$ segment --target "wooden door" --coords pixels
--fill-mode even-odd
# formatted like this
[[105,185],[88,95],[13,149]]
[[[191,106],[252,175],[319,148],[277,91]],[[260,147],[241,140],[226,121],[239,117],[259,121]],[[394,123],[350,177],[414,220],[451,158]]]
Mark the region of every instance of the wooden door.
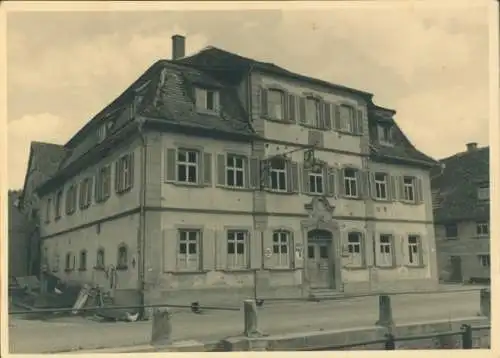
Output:
[[462,261],[460,256],[452,256],[451,255],[450,260],[451,271],[449,280],[453,282],[462,282],[463,280],[462,267]]
[[332,282],[332,272],[330,255],[331,249],[331,243],[328,241],[311,241],[308,243],[307,254],[307,268],[309,280],[311,288],[331,288]]

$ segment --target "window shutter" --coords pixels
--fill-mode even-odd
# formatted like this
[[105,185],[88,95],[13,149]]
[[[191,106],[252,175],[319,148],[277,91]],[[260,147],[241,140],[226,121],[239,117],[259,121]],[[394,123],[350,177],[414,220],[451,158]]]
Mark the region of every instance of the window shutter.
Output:
[[92,201],[93,188],[94,182],[93,177],[89,177],[89,187],[87,191],[87,202],[89,205]]
[[288,97],[288,106],[289,108],[288,113],[288,117],[287,119],[291,122],[295,123],[296,121],[296,97],[293,95],[289,94]]
[[397,200],[397,177],[389,175],[387,175],[388,181],[388,192],[389,198],[392,202],[393,201]]
[[[266,268],[272,268],[275,266],[274,263],[273,242],[273,232],[270,230],[266,230],[264,231],[263,244],[263,254],[264,252],[263,261],[263,267]],[[269,252],[269,249],[271,254],[269,258],[266,256],[266,252]]]
[[[401,253],[401,246],[397,247],[397,242],[396,237],[393,233],[390,237],[391,246],[392,266],[393,267],[397,267],[399,263],[399,259],[400,255],[397,252]],[[403,244],[405,243],[401,242],[399,243]]]
[[423,193],[422,180],[419,178],[415,178],[415,193],[416,203],[419,204],[423,203]]
[[367,258],[368,254],[366,242],[366,233],[364,232],[360,232],[360,245],[361,263],[362,267],[366,267],[367,265]]
[[217,154],[216,160],[217,172],[217,177],[216,186],[225,186],[226,184],[226,155],[221,153],[222,154]]
[[196,108],[201,109],[205,109],[206,105],[206,90],[197,88],[195,91],[196,99],[195,97],[196,104]]
[[336,173],[336,169],[332,167],[327,167],[326,184],[326,192],[328,196],[335,196],[335,189]]
[[261,117],[265,117],[268,116],[268,90],[264,88],[261,88],[260,95],[261,93],[261,102],[260,100],[261,108]]
[[[98,171],[95,177],[94,193],[95,201],[98,202],[101,200],[101,196],[100,189],[99,189],[101,185],[102,180],[98,180],[100,179],[100,174],[99,176],[100,169],[98,169]],[[60,203],[59,205],[61,205]]]
[[360,181],[361,187],[361,191],[362,197],[367,198],[371,197],[370,196],[370,187],[369,172],[365,170],[361,170],[360,173],[361,183]]
[[250,187],[254,189],[256,189],[260,188],[261,173],[260,172],[260,163],[259,158],[255,157],[251,157],[249,161],[250,161]]
[[[295,233],[291,233],[292,243],[291,241],[291,246],[290,250],[293,257],[292,261],[293,263],[293,267],[296,269],[300,269],[304,268],[304,255],[306,254],[303,242],[298,237],[293,234]],[[301,257],[298,257],[297,252],[300,248],[301,253]]]
[[323,102],[324,124],[324,129],[331,130],[332,128],[331,108],[331,104],[326,102]]
[[306,104],[305,99],[304,97],[300,97],[299,100],[299,122],[303,124],[307,123],[306,118]]
[[322,101],[318,100],[317,103],[318,108],[317,109],[318,114],[319,119],[317,127],[320,129],[324,129],[326,128],[325,121],[325,103]]
[[201,249],[203,254],[202,259],[203,270],[213,270],[216,268],[215,261],[216,256],[215,247],[215,231],[212,229],[204,229],[202,235],[201,245]]
[[215,247],[216,251],[215,260],[215,267],[219,270],[223,270],[227,268],[227,233],[223,230],[217,230],[215,234]]
[[344,170],[343,168],[339,168],[337,172],[338,173],[337,178],[338,186],[337,184],[338,192],[339,196],[345,196],[345,181],[344,174],[345,176]]
[[[129,163],[129,175],[128,173],[129,179],[129,187],[132,188],[134,184],[134,154],[133,152],[129,154],[129,159],[128,157]],[[91,181],[89,185],[93,184],[91,183]]]
[[429,253],[429,252],[427,249],[427,245],[424,244],[423,239],[420,235],[418,238],[418,247],[419,263],[423,266],[427,266],[427,260]]
[[282,98],[283,104],[282,102],[283,108],[283,119],[284,121],[288,121],[289,119],[289,107],[288,103],[289,101],[289,97],[287,93],[286,92],[282,92]]
[[402,176],[398,176],[397,178],[398,186],[398,197],[400,201],[403,201],[404,199],[404,180]]
[[250,236],[248,241],[248,245],[250,252],[250,268],[255,269],[260,269],[262,265],[262,239],[261,235],[264,234],[260,231],[254,231],[249,234]]
[[376,190],[375,177],[375,173],[373,172],[369,172],[369,181],[370,191],[371,197],[375,199],[376,197]]
[[176,180],[176,157],[177,153],[176,149],[174,149],[168,148],[166,154],[166,162],[165,166],[166,170],[165,176],[166,180],[167,181],[171,182]]
[[245,157],[244,160],[244,187],[246,188],[250,188],[251,186],[251,169],[250,162],[249,158]]
[[290,185],[289,187],[289,191],[293,193],[298,193],[299,191],[299,182],[298,184],[299,179],[298,166],[297,162],[290,161],[289,164],[289,181]]
[[177,271],[177,264],[178,242],[178,234],[177,230],[173,229],[163,229],[162,232],[162,239],[163,245],[162,249],[163,253],[162,257],[163,265],[163,272],[173,272]]
[[363,130],[363,111],[358,109],[357,112],[357,127],[356,132],[361,135],[362,135],[364,131]]
[[340,110],[340,106],[335,104],[334,106],[333,104],[334,110],[334,129],[338,131],[342,129],[341,122]]
[[302,191],[304,194],[308,194],[309,193],[310,183],[309,172],[310,174],[310,169],[308,169],[303,163],[302,168],[302,178],[303,176],[302,183]]
[[203,155],[203,184],[206,186],[211,186],[212,184],[212,154],[210,153],[204,152]]
[[121,167],[120,163],[120,159],[118,159],[115,163],[115,192],[119,192],[121,190],[120,181],[121,183],[120,176],[121,178],[120,172],[121,174],[120,167]]

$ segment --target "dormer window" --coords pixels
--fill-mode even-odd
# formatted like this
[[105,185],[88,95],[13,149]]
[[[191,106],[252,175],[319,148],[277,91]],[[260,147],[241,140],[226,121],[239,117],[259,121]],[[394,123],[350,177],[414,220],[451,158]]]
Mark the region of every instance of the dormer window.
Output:
[[98,128],[97,133],[99,143],[100,143],[105,139],[107,132],[108,126],[107,124],[103,124]]
[[284,120],[284,93],[280,90],[274,89],[270,89],[268,92],[267,104],[268,108],[267,109],[269,116],[273,119],[280,120]]
[[219,108],[219,92],[215,90],[196,88],[196,107],[198,110],[212,112],[217,112]]
[[378,139],[381,144],[390,145],[394,144],[393,143],[393,129],[392,125],[385,125],[379,124],[377,128],[378,132]]
[[482,184],[478,187],[477,192],[478,200],[482,200],[486,201],[490,199],[490,193],[489,184],[485,183],[486,184]]

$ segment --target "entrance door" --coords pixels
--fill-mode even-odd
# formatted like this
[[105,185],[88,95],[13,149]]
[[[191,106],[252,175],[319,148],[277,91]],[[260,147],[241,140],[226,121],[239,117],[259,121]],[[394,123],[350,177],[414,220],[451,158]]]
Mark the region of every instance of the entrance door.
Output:
[[314,231],[309,233],[308,237],[307,258],[307,270],[309,281],[311,288],[332,288],[334,279],[333,261],[332,254],[332,242],[330,232]]
[[453,282],[461,282],[463,281],[462,268],[462,261],[460,256],[451,256],[450,259],[451,272],[449,280]]

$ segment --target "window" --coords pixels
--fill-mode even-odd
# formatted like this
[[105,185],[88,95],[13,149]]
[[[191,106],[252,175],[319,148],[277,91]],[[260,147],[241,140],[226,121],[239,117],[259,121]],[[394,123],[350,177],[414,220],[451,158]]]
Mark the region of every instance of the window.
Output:
[[385,200],[387,200],[388,197],[387,192],[387,175],[383,173],[375,173],[374,179],[375,181],[375,193],[376,199]]
[[362,237],[361,233],[355,232],[349,232],[348,235],[348,241],[347,246],[349,258],[350,265],[359,267],[363,265],[362,242],[361,243]]
[[268,90],[268,113],[269,117],[275,119],[280,120],[284,120],[284,97],[285,99],[284,93],[280,90]]
[[86,250],[82,250],[80,253],[80,257],[79,264],[80,264],[79,269],[81,271],[85,271],[87,268],[87,252]]
[[305,113],[306,111],[306,124],[307,124],[314,127],[319,128],[321,127],[320,105],[320,101],[314,98],[306,98]]
[[383,144],[391,144],[392,142],[392,126],[388,125],[379,125],[378,128],[378,133],[379,141]]
[[378,266],[391,266],[393,265],[392,242],[392,235],[382,234],[381,234],[379,239],[379,243],[378,262],[377,260]]
[[355,126],[354,122],[355,116],[354,110],[352,107],[344,105],[340,105],[340,113],[341,129],[342,129],[352,134],[355,130]]
[[234,187],[243,188],[245,185],[244,175],[245,171],[245,165],[244,165],[246,161],[244,157],[240,156],[232,155],[228,155],[226,161],[226,180],[227,186]]
[[46,217],[45,221],[48,222],[50,221],[51,208],[52,204],[52,199],[50,198],[47,199],[46,208]]
[[356,197],[358,196],[357,183],[356,174],[357,174],[355,169],[347,168],[345,169],[344,170],[344,178],[345,196],[350,197]]
[[84,209],[89,207],[91,202],[92,196],[92,182],[91,178],[85,178],[80,184],[80,188],[79,205],[80,209]]
[[309,193],[316,194],[324,194],[324,168],[320,167],[321,168],[313,168],[309,173]]
[[457,238],[458,236],[458,228],[456,224],[449,224],[445,225],[445,234],[446,238],[450,239],[453,238]]
[[196,184],[198,183],[198,179],[199,153],[194,150],[177,150],[177,181],[183,183]]
[[59,271],[60,257],[59,253],[56,252],[54,255],[53,263],[52,268],[52,272],[57,272]]
[[118,247],[117,265],[117,269],[127,269],[128,265],[128,250],[126,245],[123,244]]
[[199,248],[200,238],[201,234],[199,230],[179,230],[178,262],[177,262],[179,270],[184,270],[195,271],[199,270],[200,266],[200,255]]
[[248,258],[247,247],[248,233],[244,231],[228,231],[227,236],[227,241],[228,267],[233,268],[248,268]]
[[403,177],[403,182],[404,200],[407,201],[415,201],[415,178],[411,177]]
[[213,112],[218,111],[219,105],[219,93],[214,90],[202,89],[198,88],[196,91],[196,105],[197,109]]
[[411,265],[417,266],[421,264],[420,240],[420,238],[419,237],[414,235],[410,235],[408,238],[408,264]]
[[270,161],[270,188],[275,191],[287,191],[287,183],[286,164],[286,160],[282,158],[276,158]]
[[117,193],[122,193],[128,190],[132,187],[133,183],[133,153],[123,156],[116,161],[115,184],[115,189]]
[[289,248],[290,244],[290,233],[287,231],[275,231],[273,234],[273,263],[275,267],[290,267],[290,252]]
[[77,189],[75,185],[71,185],[68,189],[66,195],[66,215],[70,215],[74,213],[76,209]]
[[110,195],[111,187],[111,167],[110,165],[100,168],[97,174],[96,185],[96,202],[102,202],[108,199]]
[[490,196],[489,187],[489,183],[488,185],[484,184],[485,185],[480,186],[477,191],[477,195],[479,200],[489,200]]
[[476,225],[476,232],[479,237],[489,236],[489,223],[487,222],[477,222]]
[[478,256],[480,265],[483,267],[487,267],[489,268],[491,263],[490,262],[490,255],[486,254],[484,255],[480,255]]
[[97,250],[96,261],[96,269],[104,269],[105,265],[105,252],[103,248],[101,248]]
[[75,260],[76,260],[75,256],[71,253],[70,252],[66,254],[65,265],[65,271],[73,271],[75,268]]
[[63,193],[62,190],[60,190],[56,193],[55,204],[55,218],[56,220],[60,218],[61,216],[61,209],[62,197]]
[[97,130],[98,142],[101,143],[105,139],[107,132],[107,126],[106,124],[101,124]]

